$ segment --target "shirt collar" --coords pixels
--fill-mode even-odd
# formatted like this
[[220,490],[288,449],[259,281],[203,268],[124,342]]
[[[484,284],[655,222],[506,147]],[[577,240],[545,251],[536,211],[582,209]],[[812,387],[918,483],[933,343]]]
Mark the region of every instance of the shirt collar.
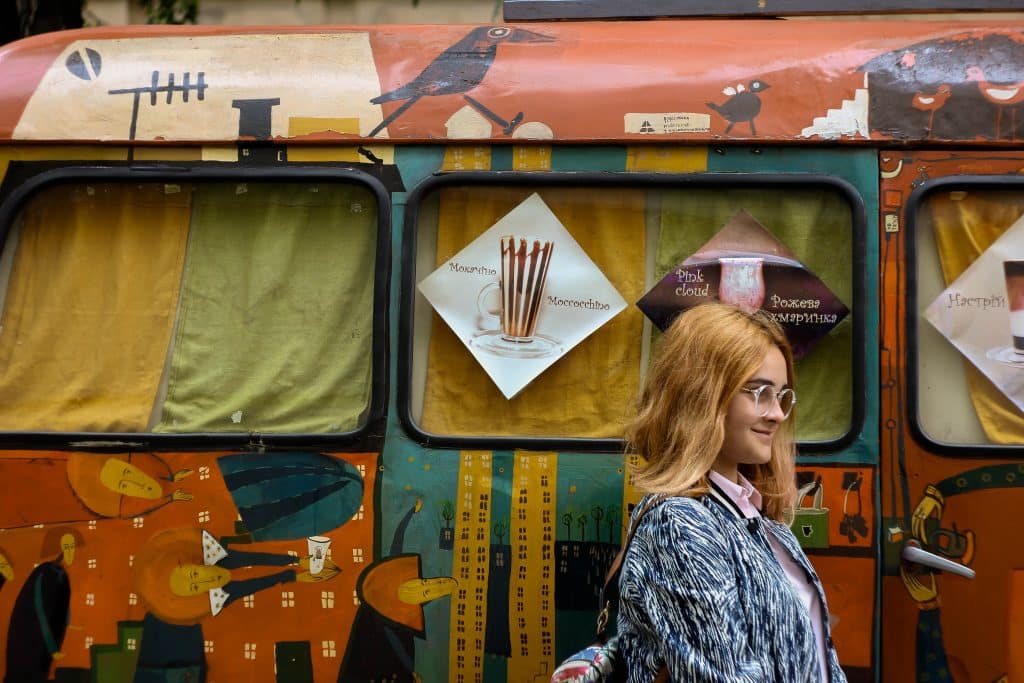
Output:
[[762,505],[762,496],[752,484],[743,475],[738,473],[738,482],[734,482],[714,470],[709,470],[708,475],[709,479],[719,486],[724,493],[742,510],[749,507],[759,511]]

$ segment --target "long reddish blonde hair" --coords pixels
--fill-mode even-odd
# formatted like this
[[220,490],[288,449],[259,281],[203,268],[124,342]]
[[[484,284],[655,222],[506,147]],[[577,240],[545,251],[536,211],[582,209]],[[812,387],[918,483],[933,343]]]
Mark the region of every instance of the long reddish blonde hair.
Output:
[[[682,496],[695,496],[708,492],[707,475],[720,453],[724,439],[726,413],[734,397],[763,362],[773,345],[784,354],[789,386],[795,385],[792,351],[781,327],[765,312],[746,313],[728,304],[710,303],[694,307],[680,314],[661,338],[657,355],[650,367],[636,415],[626,426],[627,447],[645,460],[635,470],[635,485],[646,492]],[[762,465],[740,465],[740,471],[763,495],[764,515],[780,521],[795,498],[794,463],[794,420],[792,416],[780,425],[773,440],[771,461]]]

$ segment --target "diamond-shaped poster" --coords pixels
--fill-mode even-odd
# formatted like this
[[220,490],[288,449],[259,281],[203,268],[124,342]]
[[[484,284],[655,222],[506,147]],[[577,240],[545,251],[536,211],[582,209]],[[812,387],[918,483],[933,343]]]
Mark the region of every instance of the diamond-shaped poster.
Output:
[[1024,412],[1024,218],[1012,225],[927,307],[924,317],[985,375],[1020,411]]
[[419,289],[509,400],[542,372],[626,307],[626,302],[538,195],[534,193],[418,284]]
[[802,357],[848,315],[849,310],[823,282],[794,256],[792,252],[746,211],[740,211],[731,219],[703,246],[664,276],[636,305],[663,332],[680,311],[710,301],[724,301],[749,311],[761,309],[771,314],[783,327],[792,346],[796,358]]

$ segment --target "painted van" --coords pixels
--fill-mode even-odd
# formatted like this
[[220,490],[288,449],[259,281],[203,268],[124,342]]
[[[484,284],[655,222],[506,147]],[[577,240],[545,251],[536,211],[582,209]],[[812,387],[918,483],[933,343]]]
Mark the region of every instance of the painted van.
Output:
[[0,637],[5,643],[5,681],[547,681],[558,661],[590,640],[599,588],[638,495],[621,435],[664,320],[700,299],[721,298],[767,309],[798,339],[799,489],[792,525],[826,586],[840,659],[851,681],[1006,681],[1024,678],[1024,551],[1015,539],[1024,478],[1024,23],[977,22],[681,20],[301,28],[99,28],[38,36],[0,48],[0,472]]

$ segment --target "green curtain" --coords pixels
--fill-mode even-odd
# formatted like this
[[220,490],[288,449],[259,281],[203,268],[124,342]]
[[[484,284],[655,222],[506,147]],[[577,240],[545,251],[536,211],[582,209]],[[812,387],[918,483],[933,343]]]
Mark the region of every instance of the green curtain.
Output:
[[329,433],[349,431],[360,424],[368,405],[371,386],[373,302],[377,213],[374,196],[362,186],[290,184],[265,185],[226,183],[200,187],[196,193],[175,343],[158,432],[204,432]]
[[[839,193],[820,189],[716,189],[688,189],[669,192],[662,197],[661,227],[656,256],[656,275],[658,279],[696,251],[722,228],[739,210],[744,209],[756,219],[827,285],[843,303],[852,308],[853,287],[852,274],[852,215],[849,205]],[[849,429],[852,412],[852,327],[851,314],[797,363],[796,387],[799,399],[798,440],[830,440],[845,434]]]

